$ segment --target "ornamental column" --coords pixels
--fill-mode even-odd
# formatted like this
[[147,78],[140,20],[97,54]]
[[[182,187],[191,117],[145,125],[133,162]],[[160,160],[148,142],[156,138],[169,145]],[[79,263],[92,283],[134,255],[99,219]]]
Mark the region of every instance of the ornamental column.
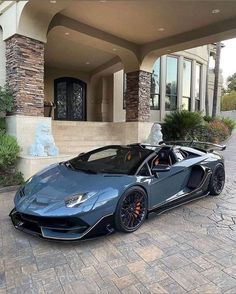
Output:
[[139,71],[130,72],[126,74],[126,92],[125,96],[126,106],[126,122],[148,122],[150,118],[150,99],[151,77],[151,73],[146,71],[138,70]]
[[6,40],[6,82],[13,92],[14,100],[14,108],[13,113],[15,114],[35,116],[44,116],[44,43],[40,41],[20,35],[16,34]]

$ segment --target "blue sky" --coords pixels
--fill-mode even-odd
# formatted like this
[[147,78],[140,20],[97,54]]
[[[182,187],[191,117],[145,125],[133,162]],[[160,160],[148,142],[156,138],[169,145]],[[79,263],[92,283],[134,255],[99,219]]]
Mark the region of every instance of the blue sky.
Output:
[[221,52],[221,57],[220,68],[221,68],[223,72],[222,72],[224,79],[224,83],[225,83],[228,76],[231,75],[236,72],[236,38],[232,39],[224,41],[223,42],[225,45]]

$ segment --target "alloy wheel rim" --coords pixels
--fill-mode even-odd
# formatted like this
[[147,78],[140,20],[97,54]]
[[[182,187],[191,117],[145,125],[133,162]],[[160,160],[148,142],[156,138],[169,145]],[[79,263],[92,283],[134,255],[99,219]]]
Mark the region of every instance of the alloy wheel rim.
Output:
[[145,217],[146,213],[146,204],[145,197],[142,192],[135,191],[135,192],[128,194],[124,199],[121,208],[121,221],[124,227],[129,230],[132,230],[138,227],[142,222]]
[[213,179],[213,185],[215,189],[216,192],[219,193],[222,191],[224,184],[225,180],[225,176],[223,168],[218,168],[216,171],[215,175]]

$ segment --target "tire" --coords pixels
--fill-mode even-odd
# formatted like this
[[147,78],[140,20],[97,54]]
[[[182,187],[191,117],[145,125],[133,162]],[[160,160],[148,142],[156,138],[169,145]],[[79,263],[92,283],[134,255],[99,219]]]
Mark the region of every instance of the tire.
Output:
[[220,163],[216,165],[215,169],[214,169],[210,180],[209,189],[210,194],[215,196],[220,194],[222,191],[224,187],[225,179],[225,171],[224,166]]
[[130,233],[136,231],[144,222],[147,215],[147,207],[148,205],[147,196],[144,190],[140,187],[132,187],[125,192],[121,197],[118,203],[115,213],[115,225],[117,230],[123,232]]

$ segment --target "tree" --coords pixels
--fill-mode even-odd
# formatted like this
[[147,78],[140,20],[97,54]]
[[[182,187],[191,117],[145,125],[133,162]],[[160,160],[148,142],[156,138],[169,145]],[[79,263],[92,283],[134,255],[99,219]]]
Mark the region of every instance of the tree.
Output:
[[221,97],[221,110],[223,111],[232,110],[236,110],[236,90],[235,92],[234,90],[229,93],[227,93]]
[[218,91],[219,78],[220,66],[220,62],[221,46],[221,42],[217,42],[216,45],[215,65],[214,73],[215,73],[214,87],[213,94],[213,102],[212,113],[212,117],[214,118],[216,117],[217,109]]
[[227,92],[230,93],[232,91],[236,91],[236,73],[234,73],[234,74],[228,77],[227,80]]

